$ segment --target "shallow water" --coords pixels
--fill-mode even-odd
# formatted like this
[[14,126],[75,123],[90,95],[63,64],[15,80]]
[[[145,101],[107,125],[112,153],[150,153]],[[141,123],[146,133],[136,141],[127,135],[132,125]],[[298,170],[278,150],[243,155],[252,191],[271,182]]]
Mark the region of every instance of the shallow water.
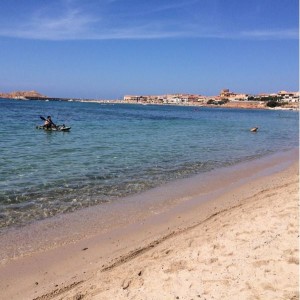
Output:
[[[195,107],[123,105],[71,102],[54,102],[32,101],[0,100],[0,113],[2,124],[0,131],[0,227],[19,225],[58,214],[109,201],[115,201],[127,195],[134,194],[176,179],[234,164],[284,150],[298,147],[298,112],[292,111],[249,110]],[[51,115],[56,124],[64,123],[72,127],[71,132],[45,132],[34,128],[41,123],[39,116]],[[249,129],[255,126],[259,127],[258,133],[251,133]]]

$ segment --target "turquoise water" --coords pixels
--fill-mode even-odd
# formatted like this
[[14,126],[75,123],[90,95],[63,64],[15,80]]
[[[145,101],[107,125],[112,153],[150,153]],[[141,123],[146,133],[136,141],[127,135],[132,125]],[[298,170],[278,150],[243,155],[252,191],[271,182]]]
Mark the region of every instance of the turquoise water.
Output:
[[[124,196],[140,192],[172,180],[253,159],[276,152],[298,147],[298,112],[292,111],[249,110],[195,107],[126,105],[71,102],[56,102],[0,100],[0,114],[2,123],[0,129],[0,227],[24,225],[35,220],[46,218],[54,215],[105,202],[116,201]],[[51,115],[56,124],[64,123],[72,127],[71,132],[47,132],[34,128],[42,123],[39,116]],[[252,133],[248,130],[255,125],[259,127],[258,133]]]

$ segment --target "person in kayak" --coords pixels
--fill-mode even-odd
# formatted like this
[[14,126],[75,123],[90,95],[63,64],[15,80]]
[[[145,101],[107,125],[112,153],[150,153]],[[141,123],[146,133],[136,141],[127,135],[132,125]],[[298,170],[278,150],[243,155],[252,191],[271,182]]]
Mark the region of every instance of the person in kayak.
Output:
[[44,128],[48,129],[52,128],[56,128],[56,126],[53,122],[51,118],[51,116],[50,117],[49,115],[45,121],[44,126],[43,124]]

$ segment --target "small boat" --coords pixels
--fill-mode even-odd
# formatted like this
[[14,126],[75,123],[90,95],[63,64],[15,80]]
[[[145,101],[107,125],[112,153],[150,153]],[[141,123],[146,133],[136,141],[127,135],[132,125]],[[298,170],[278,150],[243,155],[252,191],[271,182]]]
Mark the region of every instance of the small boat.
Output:
[[259,127],[254,127],[249,130],[252,132],[257,132],[258,128]]
[[45,126],[41,125],[40,126],[36,126],[36,129],[42,129],[46,131],[59,131],[66,132],[70,131],[71,127],[68,127],[64,125],[57,125],[56,127],[46,128]]

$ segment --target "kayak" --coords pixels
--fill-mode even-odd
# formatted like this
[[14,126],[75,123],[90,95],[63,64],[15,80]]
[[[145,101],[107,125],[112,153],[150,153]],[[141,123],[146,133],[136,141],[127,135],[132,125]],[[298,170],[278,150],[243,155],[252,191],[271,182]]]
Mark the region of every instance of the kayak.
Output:
[[59,125],[55,127],[50,128],[46,128],[42,125],[40,126],[36,126],[37,129],[42,129],[46,131],[62,131],[67,132],[65,131],[70,131],[71,127],[67,127],[62,125]]
[[42,129],[46,131],[61,131],[65,132],[70,131],[71,127],[68,127],[64,125],[58,125],[55,127],[50,128],[46,128],[42,125],[40,126],[36,126],[36,129]]

